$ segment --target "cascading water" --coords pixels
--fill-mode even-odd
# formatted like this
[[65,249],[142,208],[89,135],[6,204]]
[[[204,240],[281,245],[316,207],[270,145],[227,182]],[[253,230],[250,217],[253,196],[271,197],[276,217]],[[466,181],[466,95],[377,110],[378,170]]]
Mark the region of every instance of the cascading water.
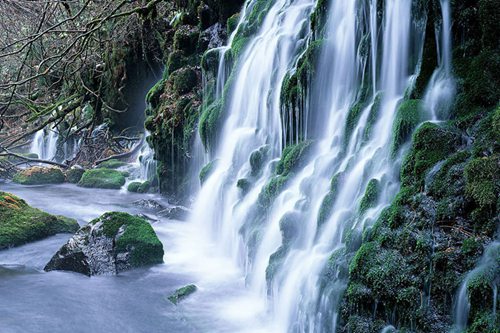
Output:
[[492,313],[494,317],[497,312],[497,306],[496,302],[497,298],[498,287],[500,276],[500,269],[498,259],[500,256],[500,242],[498,239],[486,247],[486,248],[483,256],[476,267],[466,275],[457,293],[454,310],[454,327],[452,332],[460,333],[466,329],[468,320],[470,307],[468,291],[468,286],[471,281],[478,278],[480,276],[486,277],[486,280],[492,281],[491,290],[493,294],[493,304]]
[[[394,152],[392,130],[399,104],[411,88],[418,71],[423,45],[426,16],[410,1],[387,0],[381,17],[377,1],[355,1],[333,0],[328,11],[328,22],[317,65],[319,69],[312,79],[308,95],[306,132],[313,140],[303,167],[294,173],[263,216],[259,216],[259,195],[275,174],[274,166],[282,150],[282,138],[287,137],[280,118],[280,96],[283,78],[296,64],[302,48],[301,41],[307,43],[310,32],[303,28],[314,6],[314,1],[276,1],[267,14],[257,34],[250,40],[238,59],[226,103],[224,125],[213,158],[217,163],[199,192],[191,218],[215,238],[221,253],[230,253],[245,270],[248,287],[265,300],[270,295],[269,307],[274,319],[272,332],[332,332],[336,330],[339,301],[346,286],[348,260],[359,245],[362,232],[374,222],[398,191],[402,149]],[[235,184],[252,173],[248,157],[257,152],[267,155],[262,173],[253,179],[253,185],[244,196]],[[364,205],[368,191],[376,191],[376,198],[368,205]],[[444,54],[442,64],[445,73],[452,72]],[[218,69],[226,69],[224,47]],[[219,81],[225,81],[225,73],[219,73]],[[255,237],[249,237],[249,229],[253,229]],[[245,8],[251,8],[253,1],[248,1]],[[223,93],[219,82],[218,98]],[[247,18],[244,11],[240,24]],[[254,220],[258,214],[259,226]],[[329,214],[323,213],[327,205]],[[442,38],[446,44],[448,35]]]
[[30,149],[30,153],[37,154],[40,159],[47,160],[52,160],[56,157],[58,133],[50,129],[47,134],[45,132],[43,128],[35,133]]
[[442,16],[442,25],[436,28],[436,36],[438,55],[438,67],[434,72],[432,76],[424,98],[424,103],[426,108],[430,114],[431,120],[436,121],[448,118],[448,112],[456,93],[456,85],[452,70],[451,37],[451,22],[450,5],[449,0],[440,0]]

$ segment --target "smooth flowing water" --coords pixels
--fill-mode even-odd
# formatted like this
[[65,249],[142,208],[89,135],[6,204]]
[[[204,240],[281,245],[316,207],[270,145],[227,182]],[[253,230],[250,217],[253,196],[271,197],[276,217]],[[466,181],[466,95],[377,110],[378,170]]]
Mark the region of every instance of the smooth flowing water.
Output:
[[[71,332],[171,332],[257,332],[265,319],[256,315],[255,309],[240,301],[247,299],[242,271],[228,259],[205,255],[212,252],[213,244],[200,242],[197,224],[163,219],[156,216],[157,212],[132,205],[134,201],[144,199],[154,200],[168,207],[167,199],[155,194],[142,194],[122,193],[112,190],[85,189],[70,185],[34,186],[22,186],[0,182],[0,190],[13,193],[23,198],[31,205],[49,212],[75,218],[82,225],[108,211],[123,211],[135,214],[144,214],[156,220],[152,225],[165,248],[164,264],[126,272],[116,276],[99,276],[90,278],[76,273],[66,272],[43,272],[43,268],[52,256],[72,235],[62,234],[12,249],[0,251],[0,332],[5,333],[48,332],[60,333]],[[192,282],[198,286],[198,291],[175,307],[167,298],[176,289]]]
[[[251,40],[240,56],[229,95],[230,101],[215,156],[217,163],[214,171],[201,189],[194,206],[192,221],[198,221],[218,243],[218,253],[230,255],[245,269],[248,288],[266,305],[274,320],[269,324],[271,332],[332,332],[336,329],[339,299],[346,285],[346,235],[357,240],[365,228],[370,225],[390,202],[399,188],[398,175],[401,151],[391,152],[393,124],[397,108],[418,72],[426,17],[415,9],[411,2],[386,1],[383,17],[378,17],[376,1],[364,2],[333,0],[330,5],[325,37],[310,93],[307,132],[315,141],[309,159],[274,201],[260,226],[258,240],[249,245],[240,228],[252,223],[251,211],[256,211],[259,194],[273,174],[274,161],[279,155],[283,147],[284,127],[280,120],[280,95],[284,75],[296,65],[295,59],[301,49],[296,46],[300,41],[309,41],[301,23],[311,14],[314,3],[310,1],[276,1],[269,11],[259,31]],[[248,176],[250,168],[248,161],[250,154],[265,145],[269,151],[269,162],[249,193],[242,197],[236,185],[238,179]],[[330,191],[330,180],[336,175],[341,176],[335,199],[330,203],[332,215],[318,223],[322,202]],[[369,182],[375,183],[379,194],[375,204],[361,214],[359,206]],[[340,250],[344,252],[330,269],[328,283],[322,278],[330,257]],[[349,132],[346,120],[356,104],[360,109]],[[286,230],[291,215],[297,221],[292,237]],[[410,61],[409,53],[417,55]]]
[[467,327],[470,307],[468,288],[469,283],[474,279],[482,276],[491,281],[491,290],[493,294],[493,307],[491,310],[493,315],[497,315],[497,305],[496,303],[498,290],[500,282],[500,268],[499,264],[500,252],[500,241],[496,240],[486,247],[484,253],[477,266],[465,276],[456,296],[454,311],[454,327],[452,331],[458,333],[464,332]]

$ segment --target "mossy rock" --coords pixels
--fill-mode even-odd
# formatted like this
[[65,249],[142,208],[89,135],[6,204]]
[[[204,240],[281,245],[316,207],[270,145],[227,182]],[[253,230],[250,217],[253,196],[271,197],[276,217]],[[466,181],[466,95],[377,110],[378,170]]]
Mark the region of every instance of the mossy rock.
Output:
[[23,200],[14,195],[4,192],[0,192],[0,250],[38,240],[60,233],[74,233],[79,227],[76,220],[67,218],[60,216],[54,216],[37,209],[30,206]]
[[420,111],[420,107],[421,101],[414,99],[403,101],[398,107],[396,114],[396,118],[393,125],[391,153],[394,156],[401,146],[410,138],[412,133],[417,126],[423,119]]
[[74,236],[54,255],[44,269],[48,271],[55,270],[64,270],[78,272],[89,276],[105,274],[117,274],[128,269],[162,263],[164,253],[163,246],[149,223],[142,218],[121,212],[108,212],[78,230]]
[[128,163],[115,159],[110,159],[112,160],[108,160],[101,163],[97,166],[98,168],[115,169],[125,166]]
[[466,164],[465,171],[466,186],[465,188],[466,194],[479,204],[479,206],[483,207],[495,205],[498,200],[498,194],[500,190],[500,169],[499,164],[500,162],[499,155],[489,157],[479,158],[473,159]]
[[177,28],[175,32],[173,45],[175,50],[180,50],[184,51],[186,55],[191,55],[196,51],[200,32],[198,28],[194,26],[184,25]]
[[218,160],[213,160],[205,165],[201,170],[199,175],[200,183],[202,186],[204,183],[212,173],[214,171],[217,164]]
[[236,13],[227,19],[227,25],[226,23],[227,29],[227,35],[229,36],[236,28],[238,24],[240,17],[240,13]]
[[53,167],[42,167],[37,166],[19,171],[13,178],[13,181],[19,184],[24,185],[30,185],[53,184],[59,184],[65,182],[65,177],[61,169]]
[[189,67],[184,67],[177,70],[171,74],[169,80],[172,82],[174,91],[179,95],[183,95],[188,93],[192,91],[196,87],[198,83],[198,77],[197,72],[193,69]]
[[176,305],[181,301],[184,299],[197,291],[197,287],[195,285],[191,284],[189,285],[188,285],[178,289],[171,295],[168,298],[172,303]]
[[374,207],[377,203],[380,191],[380,182],[376,179],[371,179],[368,183],[366,188],[365,193],[360,203],[360,205],[359,210],[360,214],[364,214],[368,209]]
[[127,189],[129,192],[138,193],[144,193],[148,192],[151,186],[151,183],[148,181],[144,181],[146,182],[133,182],[128,185]]
[[78,185],[82,187],[92,188],[113,189],[120,189],[124,185],[126,181],[124,175],[119,171],[110,169],[100,168],[85,171],[80,180]]
[[83,168],[72,168],[66,171],[66,178],[67,182],[74,184],[76,184],[80,181],[82,176],[85,171]]

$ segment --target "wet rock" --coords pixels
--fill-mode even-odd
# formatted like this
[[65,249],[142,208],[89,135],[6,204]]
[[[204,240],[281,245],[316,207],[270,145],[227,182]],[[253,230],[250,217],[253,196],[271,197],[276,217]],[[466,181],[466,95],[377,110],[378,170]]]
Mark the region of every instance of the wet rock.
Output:
[[170,207],[163,210],[158,213],[158,216],[163,217],[170,219],[177,220],[185,221],[188,217],[190,212],[188,208],[181,206],[173,206],[175,207]]
[[132,204],[135,206],[148,209],[155,210],[162,210],[166,208],[160,203],[154,200],[150,199],[142,199],[140,200],[134,201]]
[[37,166],[25,169],[19,172],[13,177],[13,181],[19,184],[26,185],[56,184],[59,184],[65,182],[65,177],[61,169],[54,167],[42,167]]
[[124,185],[126,181],[125,176],[122,172],[115,170],[102,168],[85,171],[82,176],[78,184],[79,186],[89,188],[115,189],[120,189]]
[[12,194],[4,192],[0,192],[0,250],[38,240],[60,233],[72,233],[78,230],[78,224],[76,220],[71,219],[64,217],[51,215],[28,205],[25,201]]
[[172,303],[176,305],[181,301],[192,294],[197,291],[197,289],[196,285],[192,284],[188,285],[178,289],[171,295],[168,298]]
[[132,268],[156,264],[163,262],[163,246],[150,224],[140,217],[130,215],[126,213],[112,212],[105,214],[79,229],[73,237],[56,253],[45,267],[44,271],[60,270],[77,272],[88,276],[97,275],[112,275]]

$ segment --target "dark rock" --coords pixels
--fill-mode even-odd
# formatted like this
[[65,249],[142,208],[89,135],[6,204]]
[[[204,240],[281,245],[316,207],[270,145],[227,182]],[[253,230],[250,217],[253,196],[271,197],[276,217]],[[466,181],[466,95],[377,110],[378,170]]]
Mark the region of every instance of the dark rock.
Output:
[[158,216],[163,217],[170,219],[177,220],[185,221],[188,217],[190,212],[188,208],[181,206],[173,206],[175,207],[170,207],[159,212],[158,211]]
[[94,275],[115,274],[132,268],[161,263],[163,262],[163,246],[149,223],[142,218],[124,213],[113,212],[105,214],[79,229],[73,237],[56,253],[45,267],[45,271],[59,270],[72,271],[90,276]]
[[138,207],[154,210],[162,210],[166,208],[160,203],[154,200],[150,199],[142,199],[140,200],[134,201],[132,204]]

